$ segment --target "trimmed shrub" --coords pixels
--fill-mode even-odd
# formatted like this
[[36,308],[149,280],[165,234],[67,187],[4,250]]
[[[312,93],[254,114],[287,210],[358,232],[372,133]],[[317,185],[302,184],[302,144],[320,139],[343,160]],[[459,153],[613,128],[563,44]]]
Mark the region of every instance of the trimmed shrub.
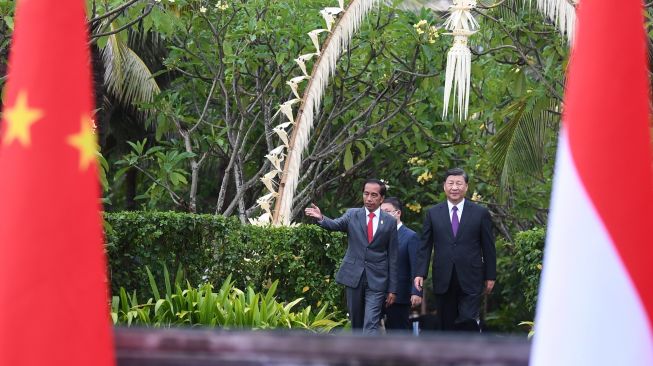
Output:
[[[497,241],[497,272],[499,276],[493,299],[499,303],[489,306],[498,309],[487,316],[486,320],[491,327],[503,331],[514,331],[520,322],[534,319],[534,315],[543,257],[543,251],[546,233],[542,227],[516,233],[514,245],[502,240]],[[528,331],[525,326],[522,331]]]
[[300,297],[304,298],[306,304],[320,307],[326,302],[335,305],[341,310],[345,309],[343,287],[335,283],[335,273],[346,248],[345,236],[341,233],[328,232],[314,225],[302,225],[290,228],[260,227],[240,224],[237,219],[214,215],[202,215],[172,212],[120,212],[105,214],[107,244],[112,292],[117,295],[121,286],[150,298],[154,295],[148,283],[146,265],[153,270],[154,278],[163,278],[162,265],[172,268],[183,268],[185,278],[191,283],[222,283],[230,275],[236,288],[252,287],[256,292],[270,288],[274,280],[279,280],[276,296],[283,302],[288,302]]

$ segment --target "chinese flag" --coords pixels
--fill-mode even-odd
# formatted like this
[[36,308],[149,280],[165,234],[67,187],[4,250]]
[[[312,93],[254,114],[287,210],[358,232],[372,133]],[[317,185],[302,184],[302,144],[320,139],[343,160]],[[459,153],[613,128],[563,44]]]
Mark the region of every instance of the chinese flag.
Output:
[[565,108],[559,142],[544,261],[535,325],[535,337],[531,354],[532,366],[653,365],[653,237],[650,232],[653,225],[653,165],[650,130],[649,80],[643,5],[641,1],[613,1],[581,0],[578,9],[578,28],[571,56],[565,95]]
[[10,55],[7,87],[4,94],[2,120],[0,127],[0,281],[0,365],[114,365],[108,301],[108,290],[101,220],[101,213],[96,155],[97,146],[93,128],[93,99],[84,0],[18,0],[13,41]]

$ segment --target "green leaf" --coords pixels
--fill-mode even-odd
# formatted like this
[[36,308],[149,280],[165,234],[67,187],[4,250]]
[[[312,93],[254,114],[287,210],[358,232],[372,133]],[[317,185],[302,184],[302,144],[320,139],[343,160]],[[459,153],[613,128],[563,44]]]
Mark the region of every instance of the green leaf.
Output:
[[154,295],[156,301],[158,302],[161,298],[156,283],[152,274],[148,266],[145,266],[145,267],[150,285],[152,292]]
[[13,32],[14,28],[14,20],[12,16],[7,16],[9,15],[5,16],[4,15],[3,19],[7,25],[9,29]]
[[345,148],[343,163],[345,171],[346,171],[350,170],[353,166],[353,158],[351,150],[351,144],[348,144]]

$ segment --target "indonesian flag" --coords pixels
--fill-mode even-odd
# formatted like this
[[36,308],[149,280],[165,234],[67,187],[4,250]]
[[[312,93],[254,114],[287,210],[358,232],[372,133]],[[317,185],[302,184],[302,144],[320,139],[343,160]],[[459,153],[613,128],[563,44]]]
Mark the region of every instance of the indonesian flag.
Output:
[[0,138],[0,365],[42,365],[101,366],[114,364],[108,301],[108,290],[101,220],[101,212],[96,154],[97,146],[93,128],[93,99],[84,0],[19,0],[17,4],[7,86],[4,94]]
[[586,0],[579,5],[577,35],[570,62],[562,127],[559,143],[544,264],[535,324],[535,336],[531,359],[533,365],[551,366],[580,365],[653,365],[653,165],[651,147],[648,73],[643,8],[641,1],[614,1]]

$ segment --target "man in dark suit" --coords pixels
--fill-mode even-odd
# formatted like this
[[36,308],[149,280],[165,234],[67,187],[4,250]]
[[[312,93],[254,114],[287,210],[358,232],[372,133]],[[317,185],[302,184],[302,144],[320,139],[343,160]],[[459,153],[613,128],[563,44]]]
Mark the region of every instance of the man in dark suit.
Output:
[[349,208],[345,214],[335,220],[322,215],[318,207],[314,205],[305,209],[305,214],[318,220],[318,225],[329,230],[346,232],[348,236],[348,247],[341,266],[336,276],[336,281],[346,287],[347,304],[350,318],[353,329],[362,329],[365,334],[377,334],[379,327],[382,307],[385,299],[386,306],[392,305],[397,291],[397,227],[395,219],[381,210],[380,206],[384,198],[386,189],[384,183],[375,179],[365,181],[363,192],[364,208]]
[[416,270],[417,256],[417,251],[420,245],[419,237],[416,232],[410,229],[401,222],[402,206],[400,200],[395,197],[389,197],[384,199],[380,209],[392,216],[397,220],[398,246],[398,267],[397,278],[398,286],[395,303],[385,308],[385,312],[386,316],[385,325],[386,330],[409,330],[412,328],[409,320],[410,311],[411,307],[415,307],[421,304],[422,298],[422,292],[416,289],[413,282],[413,274]]
[[490,293],[494,285],[496,277],[496,255],[491,218],[488,209],[464,199],[468,186],[468,175],[461,169],[455,168],[447,171],[444,184],[444,190],[448,201],[432,206],[427,212],[423,228],[422,241],[418,254],[418,263],[414,281],[416,288],[421,289],[428,272],[428,264],[433,249],[432,273],[436,307],[442,323],[442,330],[464,330],[479,331],[479,312],[481,300],[484,293]]

